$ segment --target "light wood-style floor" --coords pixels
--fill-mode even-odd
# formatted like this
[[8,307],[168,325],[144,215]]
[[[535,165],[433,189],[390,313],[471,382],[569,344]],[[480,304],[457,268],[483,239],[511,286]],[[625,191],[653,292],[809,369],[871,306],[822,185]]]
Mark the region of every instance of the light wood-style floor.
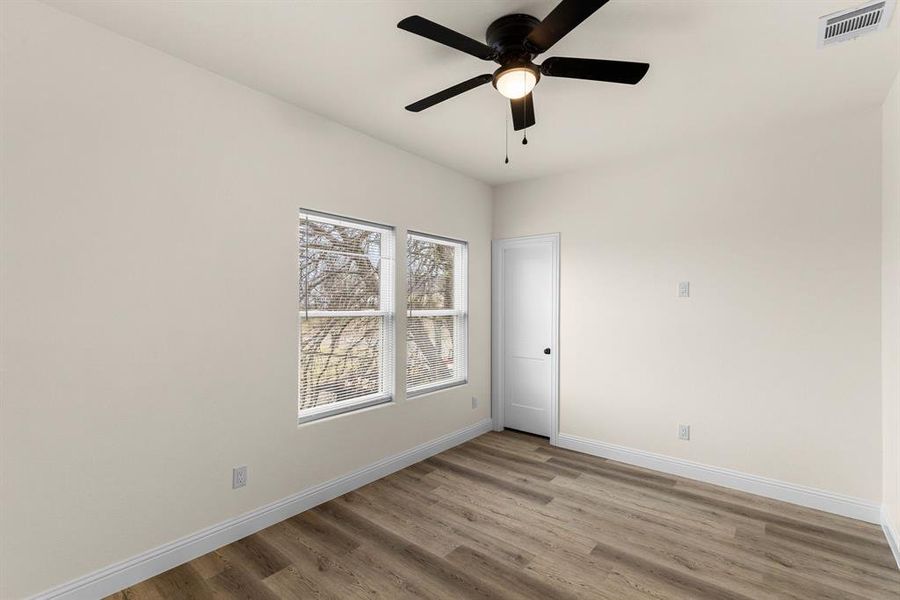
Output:
[[755,600],[767,598],[865,600],[900,599],[900,573],[878,526],[551,447],[544,439],[511,432],[490,433],[116,594],[114,599],[231,598],[266,600],[277,598],[319,599],[496,598],[676,599]]

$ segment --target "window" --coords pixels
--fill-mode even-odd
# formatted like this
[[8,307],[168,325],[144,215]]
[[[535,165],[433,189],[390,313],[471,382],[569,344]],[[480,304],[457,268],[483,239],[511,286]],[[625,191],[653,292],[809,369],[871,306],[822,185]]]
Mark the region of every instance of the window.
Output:
[[408,295],[407,344],[407,391],[410,396],[466,382],[467,287],[467,247],[465,243],[419,234],[410,233],[407,240]]
[[301,210],[299,228],[299,338],[298,413],[300,423],[388,401],[392,399],[394,374],[393,349],[394,324],[393,303],[393,268],[394,234],[392,228]]

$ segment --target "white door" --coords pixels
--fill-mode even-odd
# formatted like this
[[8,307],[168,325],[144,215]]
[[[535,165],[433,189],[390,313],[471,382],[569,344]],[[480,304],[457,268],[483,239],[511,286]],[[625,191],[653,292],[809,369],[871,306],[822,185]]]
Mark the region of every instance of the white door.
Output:
[[494,318],[499,320],[498,343],[495,367],[499,367],[498,388],[503,427],[510,428],[550,437],[555,427],[556,347],[556,313],[558,296],[556,270],[558,247],[557,235],[495,241],[495,293],[499,291]]

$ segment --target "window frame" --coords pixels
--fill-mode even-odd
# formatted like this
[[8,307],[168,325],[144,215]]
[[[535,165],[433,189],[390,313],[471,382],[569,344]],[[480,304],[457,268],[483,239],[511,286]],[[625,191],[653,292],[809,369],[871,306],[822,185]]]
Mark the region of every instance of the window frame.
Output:
[[[298,229],[303,227],[305,218],[335,225],[353,227],[381,234],[379,293],[379,310],[315,310],[304,309],[303,302],[308,293],[305,287],[298,288],[297,366],[298,370],[297,409],[297,426],[304,424],[370,407],[393,402],[396,391],[395,365],[396,341],[396,302],[395,295],[397,231],[393,226],[300,207],[298,211]],[[302,350],[302,328],[304,318],[382,317],[382,348],[380,354],[380,391],[350,399],[304,409],[299,409]],[[303,259],[298,253],[298,285],[304,285],[299,281]],[[302,238],[298,235],[298,242],[302,253]]]
[[[422,241],[451,245],[455,247],[454,264],[462,267],[462,276],[459,281],[461,289],[454,289],[454,306],[461,302],[463,308],[445,309],[410,309],[407,302],[407,348],[405,358],[404,381],[407,398],[413,398],[468,384],[469,337],[468,333],[469,317],[469,257],[467,241],[413,230],[407,230],[406,249],[410,238],[416,238]],[[455,358],[459,360],[458,375],[452,379],[414,387],[409,387],[409,343],[408,339],[409,317],[454,316],[454,345]],[[407,287],[407,301],[409,300],[409,261],[407,256],[405,279]],[[462,340],[461,344],[455,345],[458,340]]]

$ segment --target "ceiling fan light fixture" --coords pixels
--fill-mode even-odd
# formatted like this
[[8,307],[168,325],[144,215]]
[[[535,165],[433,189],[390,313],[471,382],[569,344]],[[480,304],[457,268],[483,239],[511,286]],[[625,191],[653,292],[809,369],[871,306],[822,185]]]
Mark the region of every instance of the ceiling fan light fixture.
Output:
[[511,99],[519,99],[525,96],[531,92],[535,86],[538,80],[538,75],[536,71],[527,67],[513,67],[515,68],[502,69],[498,71],[494,78],[494,87],[505,97]]
[[538,66],[532,61],[546,52],[610,0],[556,0],[557,4],[543,20],[527,14],[508,14],[495,19],[487,28],[484,43],[417,15],[403,18],[396,27],[485,61],[498,63],[501,67],[492,73],[483,73],[426,97],[405,107],[408,111],[417,113],[490,82],[509,101],[513,130],[518,131],[535,126],[533,89],[543,77],[575,79],[633,85],[639,83],[649,69],[650,64],[626,61],[555,56],[543,59]]

